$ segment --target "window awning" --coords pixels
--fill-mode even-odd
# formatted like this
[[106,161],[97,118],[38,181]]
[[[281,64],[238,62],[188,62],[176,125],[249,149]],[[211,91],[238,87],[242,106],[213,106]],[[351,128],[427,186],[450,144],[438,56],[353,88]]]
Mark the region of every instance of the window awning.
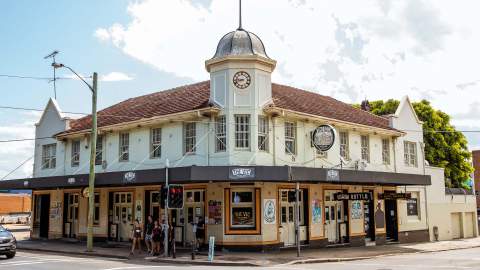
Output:
[[[408,185],[431,185],[431,175],[406,174],[402,173],[338,169],[280,166],[189,166],[185,167],[169,168],[169,183],[183,184],[213,182],[297,182],[310,183],[353,184],[401,186]],[[96,173],[95,186],[100,187],[116,186],[157,185],[165,184],[165,168],[157,169]],[[31,178],[0,181],[0,189],[29,189],[34,190],[64,188],[76,188],[88,186],[88,174]]]

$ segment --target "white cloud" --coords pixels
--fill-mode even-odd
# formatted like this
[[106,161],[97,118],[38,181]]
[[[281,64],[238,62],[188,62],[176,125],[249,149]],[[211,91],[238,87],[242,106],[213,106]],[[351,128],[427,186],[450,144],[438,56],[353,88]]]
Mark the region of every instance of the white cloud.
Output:
[[110,73],[100,76],[100,80],[106,82],[122,81],[126,81],[133,80],[133,77],[132,77],[127,74],[120,72],[110,72]]
[[[469,103],[480,102],[480,88],[478,72],[480,35],[480,18],[477,14],[480,2],[474,1],[455,1],[411,0],[400,1],[382,0],[348,1],[286,0],[243,1],[243,27],[261,36],[270,57],[278,61],[277,69],[272,76],[274,81],[316,90],[346,102],[358,102],[364,98],[375,99],[400,98],[407,94],[413,99],[429,98],[434,106],[452,115],[459,115],[467,112],[466,99]],[[160,70],[196,80],[208,79],[208,74],[204,68],[204,61],[213,56],[217,43],[221,36],[237,27],[237,1],[212,0],[209,5],[201,5],[184,0],[167,0],[163,1],[145,0],[131,3],[127,10],[132,19],[128,24],[117,24],[97,29],[94,34],[101,42],[109,42],[128,55]]]

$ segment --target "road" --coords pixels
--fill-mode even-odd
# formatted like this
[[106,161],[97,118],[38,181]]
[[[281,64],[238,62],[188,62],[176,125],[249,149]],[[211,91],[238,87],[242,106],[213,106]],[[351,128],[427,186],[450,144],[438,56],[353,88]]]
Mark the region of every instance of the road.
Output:
[[[253,267],[249,269],[264,269],[279,270],[308,269],[351,270],[349,269],[361,270],[365,269],[374,270],[435,269],[480,269],[480,248],[467,249],[432,253],[400,255],[396,256],[383,257],[374,259],[334,263],[311,264],[297,265],[286,265],[267,267],[263,268]],[[17,252],[16,258],[8,260],[0,257],[0,270],[6,269],[11,270],[29,269],[30,270],[53,270],[60,269],[77,270],[81,269],[104,270],[131,270],[154,269],[184,269],[187,265],[165,265],[147,262],[143,260],[120,260],[91,257],[83,257],[56,255],[27,252]],[[230,269],[235,267],[190,266],[187,268],[194,270]],[[247,267],[239,267],[238,269],[246,269]]]

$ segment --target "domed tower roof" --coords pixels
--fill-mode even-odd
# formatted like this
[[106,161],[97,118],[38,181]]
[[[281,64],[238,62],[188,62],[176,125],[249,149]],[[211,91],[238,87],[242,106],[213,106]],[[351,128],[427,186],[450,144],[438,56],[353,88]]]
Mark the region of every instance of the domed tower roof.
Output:
[[221,58],[229,56],[244,56],[255,55],[263,57],[270,59],[267,54],[263,43],[259,37],[255,34],[247,31],[240,27],[236,30],[228,33],[221,38],[219,42],[214,56],[212,59]]

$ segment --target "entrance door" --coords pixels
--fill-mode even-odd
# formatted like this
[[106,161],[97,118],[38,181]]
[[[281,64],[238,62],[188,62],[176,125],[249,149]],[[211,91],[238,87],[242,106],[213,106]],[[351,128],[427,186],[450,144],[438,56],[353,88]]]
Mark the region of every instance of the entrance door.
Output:
[[42,238],[48,238],[49,224],[50,199],[50,195],[49,194],[46,194],[42,195],[37,195],[37,208],[36,208],[38,213],[36,214],[38,219],[37,219],[39,223],[39,237]]
[[114,210],[114,223],[117,224],[118,236],[117,240],[122,241],[128,241],[130,237],[131,232],[133,228],[133,197],[132,192],[115,192],[114,195],[114,202],[113,206]]
[[398,238],[397,214],[397,201],[395,200],[385,200],[385,206],[386,228],[386,236],[387,240],[391,240],[396,241]]
[[67,216],[66,231],[66,236],[70,238],[76,238],[78,233],[78,214],[79,194],[77,193],[69,193],[67,197]]
[[367,191],[369,192],[372,199],[373,200],[364,201],[364,228],[366,236],[365,235],[366,241],[374,241],[375,239],[375,226],[374,221],[375,223],[374,216],[374,207],[373,192],[371,191]]
[[[204,208],[205,207],[204,202],[205,190],[186,190],[185,194],[184,207],[183,211],[177,211],[177,217],[178,225],[184,225],[184,237],[186,244],[190,244],[195,238],[197,233],[194,232],[193,224],[198,224],[197,228],[199,237],[204,238],[205,221]],[[203,239],[201,239],[199,244],[203,243]],[[186,213],[186,221],[185,223],[184,216]]]
[[160,215],[160,195],[159,191],[152,191],[150,194],[150,204],[149,215],[151,215],[154,221],[159,219]]
[[[295,206],[296,203],[295,198],[295,190],[292,189],[288,190],[280,190],[280,198],[281,236],[282,241],[285,246],[291,246],[296,244],[295,216],[296,215]],[[304,217],[303,190],[299,190],[299,205],[300,211],[299,222],[300,226],[304,226]]]
[[324,223],[325,234],[328,239],[330,243],[341,243],[341,230],[345,235],[346,231],[346,224],[344,221],[344,201],[334,201],[334,193],[342,192],[339,190],[326,190],[324,199],[325,207],[325,225]]

